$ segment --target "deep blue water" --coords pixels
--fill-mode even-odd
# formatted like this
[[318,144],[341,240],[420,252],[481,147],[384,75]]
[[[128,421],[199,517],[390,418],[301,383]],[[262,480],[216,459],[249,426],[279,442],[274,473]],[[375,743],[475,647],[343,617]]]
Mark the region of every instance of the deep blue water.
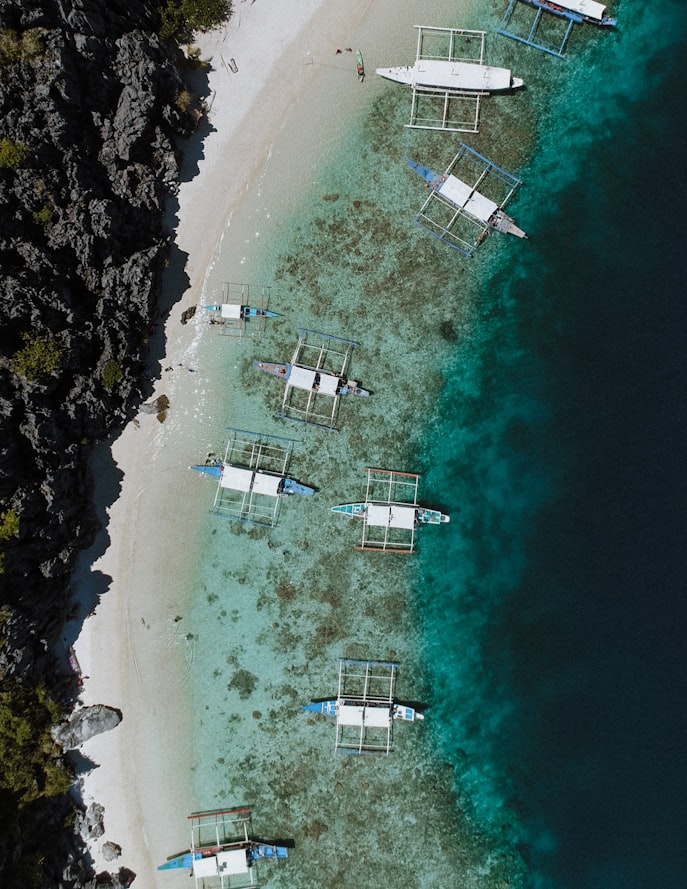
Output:
[[[462,351],[442,399],[436,444],[427,451],[436,484],[449,486],[461,500],[448,545],[427,544],[420,561],[432,592],[425,603],[428,654],[434,655],[435,711],[442,719],[445,751],[457,767],[470,806],[517,841],[531,868],[533,885],[566,889],[676,889],[687,885],[687,356],[687,101],[687,43],[684,8],[669,3],[657,9],[664,28],[674,29],[674,46],[651,59],[652,88],[641,96],[619,99],[620,111],[575,161],[580,174],[559,194],[554,208],[537,214],[527,259],[517,271],[504,268],[490,280],[479,308],[484,328]],[[647,35],[637,34],[636,44],[645,54]],[[632,64],[632,33],[626,63]]]

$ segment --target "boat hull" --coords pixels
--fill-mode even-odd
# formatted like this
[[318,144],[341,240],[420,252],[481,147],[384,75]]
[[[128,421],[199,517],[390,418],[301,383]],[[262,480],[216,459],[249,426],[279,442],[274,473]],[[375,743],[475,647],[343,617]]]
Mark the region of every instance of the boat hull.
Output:
[[[272,318],[282,317],[280,314],[267,310],[246,305],[241,305],[239,314],[241,319],[246,320],[259,317]],[[214,304],[212,305],[203,305],[202,309],[215,313],[221,313],[222,309],[222,304]]]
[[[423,715],[417,712],[414,708],[404,704],[394,704],[391,713],[392,718],[396,720],[407,721],[424,720]],[[337,710],[337,700],[328,700],[304,705],[302,709],[307,712],[311,712],[327,716],[336,716]]]
[[434,510],[419,508],[416,512],[416,517],[419,524],[442,524],[450,522],[450,516],[443,514],[438,510]]
[[363,517],[366,512],[366,503],[351,503],[349,504],[343,504],[331,507],[332,512],[343,514],[349,517]]
[[287,363],[284,364],[268,362],[254,361],[253,366],[264,373],[286,380],[288,380],[291,369],[291,365]]
[[283,481],[281,493],[285,495],[294,495],[313,496],[315,493],[315,489],[311,487],[297,482],[291,478],[285,477]]
[[455,92],[490,93],[506,92],[522,87],[524,83],[523,79],[513,77],[509,69],[495,67],[473,63],[444,60],[432,60],[422,59],[412,66],[402,66],[376,69],[376,73],[386,79],[417,89],[442,89]]

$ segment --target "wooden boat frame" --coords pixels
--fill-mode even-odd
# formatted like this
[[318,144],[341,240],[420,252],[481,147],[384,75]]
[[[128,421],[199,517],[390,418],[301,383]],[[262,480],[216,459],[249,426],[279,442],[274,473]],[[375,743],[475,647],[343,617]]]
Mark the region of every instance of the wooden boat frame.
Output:
[[[471,257],[477,248],[491,231],[489,225],[447,199],[435,189],[430,188],[428,196],[413,221],[435,237],[467,257]],[[473,191],[483,194],[503,209],[523,182],[461,142],[459,151],[444,173],[446,179],[460,165],[462,174],[457,177],[468,184],[474,176]],[[468,172],[472,174],[470,179],[465,178]]]
[[[251,306],[266,311],[269,303],[270,291],[269,287],[224,282],[222,286],[222,305]],[[211,317],[208,322],[218,328],[220,335],[241,339],[247,338],[258,339],[264,330],[266,318],[263,314],[253,318],[233,318]]]
[[[586,18],[582,13],[545,0],[509,0],[496,32],[556,57],[563,58],[568,40],[574,25],[590,21],[600,25],[615,26],[615,18],[604,17],[600,20]],[[551,17],[558,19],[562,26],[563,31],[559,43],[539,36],[544,21],[552,30]],[[523,7],[529,7],[531,18],[521,24],[517,31],[512,28],[513,19],[520,17],[524,19],[528,14]],[[543,19],[545,12],[549,17]]]
[[[411,91],[411,109],[408,127],[422,129],[477,133],[479,128],[481,98],[489,93],[481,91],[412,86]],[[415,64],[423,60],[435,60],[473,63],[483,65],[486,33],[482,31],[424,26],[416,26],[418,33],[417,47]],[[443,53],[425,51],[425,43],[440,34],[449,42]],[[472,45],[474,40],[477,53],[468,52],[467,47]]]
[[[352,351],[358,344],[352,341],[301,328],[298,332],[299,337],[290,364],[315,371],[323,371],[345,378]],[[284,393],[278,417],[324,428],[335,432],[341,396],[302,390],[292,386],[286,379]]]
[[[262,472],[277,476],[286,477],[294,443],[293,440],[264,434],[229,428],[227,444],[223,462],[225,466]],[[224,487],[219,480],[211,513],[230,520],[271,528],[276,525],[282,497],[258,493],[253,490],[245,491]]]
[[335,752],[348,754],[387,755],[391,752],[392,744],[394,695],[397,667],[395,663],[344,659],[339,659],[339,670],[337,700]]

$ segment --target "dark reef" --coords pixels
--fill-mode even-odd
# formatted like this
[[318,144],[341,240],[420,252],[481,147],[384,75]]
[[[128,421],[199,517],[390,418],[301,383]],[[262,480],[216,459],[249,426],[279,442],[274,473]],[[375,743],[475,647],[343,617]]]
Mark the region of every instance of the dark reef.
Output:
[[[176,46],[159,39],[158,3],[143,0],[0,0],[0,499],[0,680],[44,689],[68,711],[74,707],[79,689],[61,646],[65,623],[74,613],[70,581],[78,553],[92,542],[98,525],[92,506],[88,462],[93,445],[121,427],[150,393],[150,334],[180,293],[162,293],[162,275],[170,254],[171,238],[164,221],[179,180],[180,149],[195,132],[198,114],[184,81],[184,56]],[[0,778],[0,884],[5,887],[72,887],[94,885],[95,878],[79,827],[85,820],[78,801],[66,793],[47,793],[39,785],[30,804],[19,802],[10,785]],[[98,885],[127,885],[133,876],[122,867],[115,877],[99,876]]]

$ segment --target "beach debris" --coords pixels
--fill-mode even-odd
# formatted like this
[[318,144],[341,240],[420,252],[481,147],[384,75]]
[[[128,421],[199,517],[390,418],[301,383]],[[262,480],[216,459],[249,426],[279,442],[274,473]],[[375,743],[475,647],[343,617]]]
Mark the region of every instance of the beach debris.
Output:
[[95,736],[116,727],[121,721],[122,717],[121,711],[105,705],[100,704],[84,707],[72,713],[69,719],[52,728],[51,733],[54,740],[66,751],[77,748],[86,741]]
[[193,305],[183,311],[181,317],[181,324],[184,325],[192,318],[193,318],[196,312],[197,306]]

